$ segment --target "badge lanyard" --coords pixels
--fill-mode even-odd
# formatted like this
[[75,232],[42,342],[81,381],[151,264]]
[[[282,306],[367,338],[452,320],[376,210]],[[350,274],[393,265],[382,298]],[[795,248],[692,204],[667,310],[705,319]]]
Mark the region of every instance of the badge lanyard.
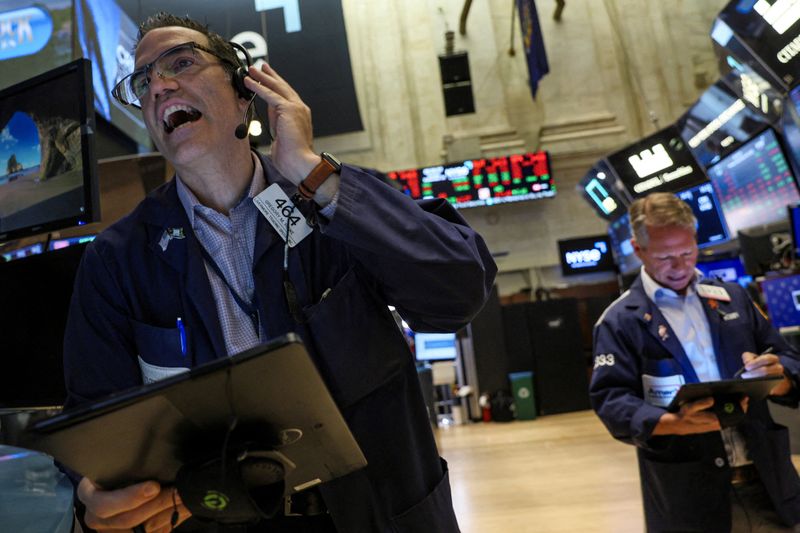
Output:
[[200,250],[205,260],[211,267],[217,275],[225,284],[238,307],[250,317],[256,332],[259,338],[261,337],[259,312],[257,305],[258,301],[257,294],[254,290],[253,300],[249,302],[242,298],[229,282],[218,265],[213,259],[201,243]]

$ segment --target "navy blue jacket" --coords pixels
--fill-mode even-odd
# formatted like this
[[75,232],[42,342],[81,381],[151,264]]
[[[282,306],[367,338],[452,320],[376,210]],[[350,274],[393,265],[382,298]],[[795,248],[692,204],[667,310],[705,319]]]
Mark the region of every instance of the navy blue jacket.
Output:
[[[730,483],[731,473],[720,432],[685,436],[652,436],[652,431],[666,409],[644,402],[642,374],[660,377],[682,375],[686,383],[698,382],[698,378],[678,339],[657,307],[647,296],[639,276],[629,290],[607,309],[594,328],[595,366],[590,387],[591,403],[613,437],[637,447],[645,515],[648,531],[731,531]],[[795,385],[789,395],[773,399],[787,405],[798,406],[799,357],[755,307],[741,286],[712,280],[701,280],[705,284],[724,287],[731,298],[731,302],[701,300],[707,317],[721,378],[729,380],[742,365],[741,356],[744,351],[759,353],[772,346]],[[778,514],[787,525],[800,522],[800,481],[791,462],[788,430],[772,421],[766,401],[750,401],[745,421],[738,426],[745,438],[750,455]]]
[[[467,324],[482,307],[497,269],[484,243],[445,200],[416,202],[374,177],[351,166],[343,166],[336,215],[290,251],[288,271],[308,322],[299,325],[291,318],[284,295],[282,265],[285,246],[264,217],[259,217],[253,267],[261,314],[269,339],[292,331],[301,336],[369,463],[365,469],[323,485],[321,491],[339,531],[457,531],[446,468],[438,456],[412,356],[386,305],[393,305],[415,331],[454,331]],[[172,181],[154,191],[128,216],[111,226],[87,247],[78,273],[65,338],[65,372],[70,406],[143,384],[137,356],[149,364],[164,367],[188,366],[181,352],[175,317],[183,317],[192,366],[227,355],[200,248]],[[280,176],[268,158],[261,157],[268,184],[278,182],[290,197],[296,188]],[[185,228],[185,239],[171,239],[165,251],[158,245],[166,228]]]

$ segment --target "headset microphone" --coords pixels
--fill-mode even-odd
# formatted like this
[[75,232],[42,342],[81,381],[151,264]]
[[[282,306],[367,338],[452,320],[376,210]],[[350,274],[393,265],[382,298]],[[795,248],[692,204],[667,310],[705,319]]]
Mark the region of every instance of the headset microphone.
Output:
[[248,130],[247,120],[246,120],[249,110],[253,104],[256,95],[254,93],[248,103],[248,105],[243,114],[242,122],[236,127],[235,132],[235,136],[239,139],[243,139],[247,136]]

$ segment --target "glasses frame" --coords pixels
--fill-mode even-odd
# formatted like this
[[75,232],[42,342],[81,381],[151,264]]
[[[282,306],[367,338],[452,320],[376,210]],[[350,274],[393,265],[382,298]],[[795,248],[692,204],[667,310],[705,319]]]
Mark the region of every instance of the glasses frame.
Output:
[[[136,97],[136,101],[128,102],[122,95],[122,88],[127,84],[129,84],[132,77],[139,74],[144,73],[148,82],[147,87],[149,91],[150,78],[150,72],[156,63],[169,54],[180,48],[189,46],[194,54],[196,49],[206,52],[223,62],[222,63],[236,67],[234,63],[220,55],[211,49],[194,41],[188,41],[172,47],[160,53],[154,60],[135,70],[121,79],[114,87],[111,92],[112,96],[123,105],[128,106],[132,106],[141,109],[140,101],[147,91]],[[183,71],[172,76],[165,77],[168,79],[179,76]],[[156,73],[160,76],[160,72]],[[132,90],[130,92],[134,94]]]

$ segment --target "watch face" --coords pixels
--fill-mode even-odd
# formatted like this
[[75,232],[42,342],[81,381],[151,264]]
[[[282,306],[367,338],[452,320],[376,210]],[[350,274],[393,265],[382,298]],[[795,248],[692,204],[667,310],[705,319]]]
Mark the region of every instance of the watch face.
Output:
[[341,170],[341,163],[336,157],[331,154],[327,152],[322,152],[321,157],[330,163],[336,170],[337,173]]

